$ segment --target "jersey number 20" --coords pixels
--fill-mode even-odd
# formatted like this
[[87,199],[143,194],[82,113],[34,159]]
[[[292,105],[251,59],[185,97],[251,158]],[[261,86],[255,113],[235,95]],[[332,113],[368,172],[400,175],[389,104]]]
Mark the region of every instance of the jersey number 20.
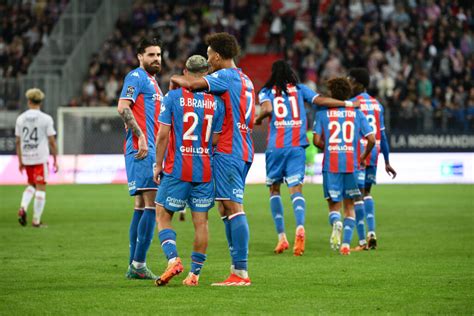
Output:
[[[330,131],[332,131],[330,135],[329,142],[330,143],[341,143],[342,141],[343,139],[344,142],[349,143],[353,142],[354,136],[354,129],[355,131],[354,123],[350,121],[345,121],[341,124],[337,121],[331,121],[328,126]],[[339,137],[341,130],[342,130],[342,140]]]

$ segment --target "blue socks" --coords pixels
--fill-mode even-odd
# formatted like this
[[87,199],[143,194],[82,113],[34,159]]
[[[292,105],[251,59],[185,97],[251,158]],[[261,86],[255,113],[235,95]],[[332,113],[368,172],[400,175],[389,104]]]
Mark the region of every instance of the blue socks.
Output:
[[270,197],[270,205],[273,218],[276,230],[278,234],[283,233],[285,232],[284,223],[284,218],[283,214],[284,210],[283,211],[283,206],[280,195],[274,195]]
[[191,272],[196,275],[199,275],[201,271],[203,265],[206,259],[206,254],[204,254],[196,252],[192,252],[191,259],[192,260],[191,265]]
[[244,212],[240,212],[229,216],[231,232],[232,248],[231,255],[233,259],[234,268],[237,270],[243,270],[247,271],[248,254],[249,232],[249,228],[246,216]]
[[341,220],[341,215],[339,211],[331,211],[329,214],[329,223],[331,227],[332,227],[335,222]]
[[364,201],[365,211],[368,229],[368,232],[375,232],[375,213],[374,202],[371,196],[366,196],[365,198],[364,196]]
[[355,219],[350,217],[345,217],[343,223],[343,239],[342,243],[344,244],[348,244],[350,245],[352,238],[353,230],[355,226]]
[[138,234],[138,225],[141,218],[145,210],[141,209],[135,209],[133,213],[133,214],[129,230],[129,249],[130,253],[129,260],[129,264],[131,264],[135,253]]
[[293,194],[292,193],[291,198],[294,212],[296,224],[296,227],[300,226],[304,226],[305,220],[305,200],[301,192],[297,192]]
[[233,259],[232,252],[233,250],[232,243],[231,226],[230,221],[227,216],[220,217],[223,221],[225,228],[225,232],[228,244],[229,253],[230,253],[232,261],[232,264],[234,264]]
[[362,201],[356,201],[354,205],[356,220],[356,224],[359,241],[365,241],[366,236],[365,229],[365,222],[364,224],[365,217],[364,202]]
[[155,208],[145,208],[141,217],[139,220],[137,230],[137,239],[136,243],[134,256],[133,260],[137,262],[146,262],[146,255],[152,241],[156,224],[155,215]]
[[178,254],[176,244],[176,232],[172,229],[164,229],[159,232],[159,238],[163,251],[166,256],[168,260],[178,257]]

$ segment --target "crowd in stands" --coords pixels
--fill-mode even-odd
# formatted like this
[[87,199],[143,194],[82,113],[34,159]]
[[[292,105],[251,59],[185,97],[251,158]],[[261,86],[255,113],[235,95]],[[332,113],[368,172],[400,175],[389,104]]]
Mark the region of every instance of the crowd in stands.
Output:
[[148,0],[135,3],[131,12],[120,17],[116,25],[116,29],[103,45],[98,54],[94,55],[90,63],[88,78],[84,82],[81,97],[71,100],[69,106],[115,106],[119,95],[123,79],[128,72],[138,66],[136,55],[136,47],[141,38],[145,36],[159,38],[163,45],[163,53],[162,71],[159,76],[160,86],[165,93],[168,89],[170,75],[182,72],[186,58],[193,54],[200,54],[206,56],[207,49],[204,40],[206,34],[225,31],[236,36],[242,46],[245,47],[249,27],[259,2],[250,0],[221,1],[217,0],[211,1],[195,0],[190,5],[189,1],[154,1]]
[[27,73],[28,68],[33,58],[39,50],[47,41],[48,36],[53,26],[68,3],[68,0],[37,0],[35,1],[0,1],[0,78],[14,78]]
[[[379,98],[385,106],[386,112],[385,119],[389,128],[400,131],[428,131],[437,132],[474,130],[474,84],[473,80],[474,68],[474,21],[471,1],[442,0],[438,1],[428,0],[389,1],[355,0],[335,2],[324,12],[319,11],[318,16],[313,16],[314,26],[285,35],[285,23],[280,28],[281,36],[276,40],[270,37],[269,50],[279,49],[297,71],[303,81],[313,86],[323,89],[325,80],[334,76],[343,76],[350,67],[368,67],[371,77],[369,93]],[[291,19],[279,17],[277,12],[271,19],[272,23],[280,18],[288,24]]]

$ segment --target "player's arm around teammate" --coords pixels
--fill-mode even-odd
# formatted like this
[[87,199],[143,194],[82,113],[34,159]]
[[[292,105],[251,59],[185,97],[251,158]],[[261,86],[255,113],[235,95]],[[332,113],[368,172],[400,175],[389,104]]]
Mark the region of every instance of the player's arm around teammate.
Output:
[[[205,260],[208,242],[208,211],[214,204],[215,195],[211,164],[212,142],[217,140],[217,134],[221,132],[222,127],[224,107],[222,102],[219,98],[209,94],[201,92],[194,93],[184,88],[169,91],[163,101],[163,106],[159,117],[160,127],[158,134],[156,146],[156,166],[154,172],[154,180],[161,185],[156,200],[156,212],[159,235],[162,248],[168,260],[168,265],[165,271],[154,283],[158,286],[165,285],[176,275],[183,271],[183,266],[177,250],[176,239],[176,233],[172,225],[172,220],[174,213],[183,210],[186,204],[190,206],[195,232],[193,251],[191,257],[191,270],[183,284],[190,286],[198,285],[199,276]],[[188,58],[184,72],[186,76],[199,78],[207,74],[208,66],[204,57],[195,55]],[[165,160],[165,150],[168,154]]]

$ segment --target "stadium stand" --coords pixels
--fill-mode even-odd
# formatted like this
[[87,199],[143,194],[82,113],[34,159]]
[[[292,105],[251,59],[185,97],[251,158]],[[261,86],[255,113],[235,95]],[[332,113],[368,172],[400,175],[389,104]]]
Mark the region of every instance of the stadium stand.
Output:
[[15,77],[21,74],[26,74],[28,67],[36,53],[38,52],[42,45],[46,43],[49,33],[67,4],[68,0],[49,0],[47,1],[25,2],[20,4],[0,3],[0,16],[2,23],[0,39],[0,77]]
[[186,58],[197,53],[206,56],[206,47],[204,43],[204,38],[206,34],[223,31],[228,32],[236,36],[242,47],[245,47],[249,28],[259,5],[258,1],[238,0],[240,1],[210,1],[194,1],[192,5],[185,1],[141,1],[134,4],[132,12],[121,16],[117,22],[115,30],[103,45],[102,49],[91,58],[88,75],[83,84],[82,93],[80,97],[72,99],[68,106],[115,106],[123,78],[126,73],[138,65],[136,58],[135,48],[142,35],[159,37],[164,46],[163,70],[160,76],[160,86],[165,93],[168,89],[169,79],[172,74],[181,73]]
[[293,11],[286,1],[272,1],[272,9],[265,20],[278,30],[278,40],[273,34],[268,37],[268,50],[282,51],[304,81],[311,82],[322,88],[325,80],[333,76],[344,75],[348,68],[360,66],[369,68],[371,76],[370,93],[378,97],[386,107],[386,126],[394,130],[427,132],[436,131],[468,131],[473,129],[473,109],[474,87],[473,83],[474,49],[472,6],[469,1],[320,1],[319,10],[312,10],[308,7]]

